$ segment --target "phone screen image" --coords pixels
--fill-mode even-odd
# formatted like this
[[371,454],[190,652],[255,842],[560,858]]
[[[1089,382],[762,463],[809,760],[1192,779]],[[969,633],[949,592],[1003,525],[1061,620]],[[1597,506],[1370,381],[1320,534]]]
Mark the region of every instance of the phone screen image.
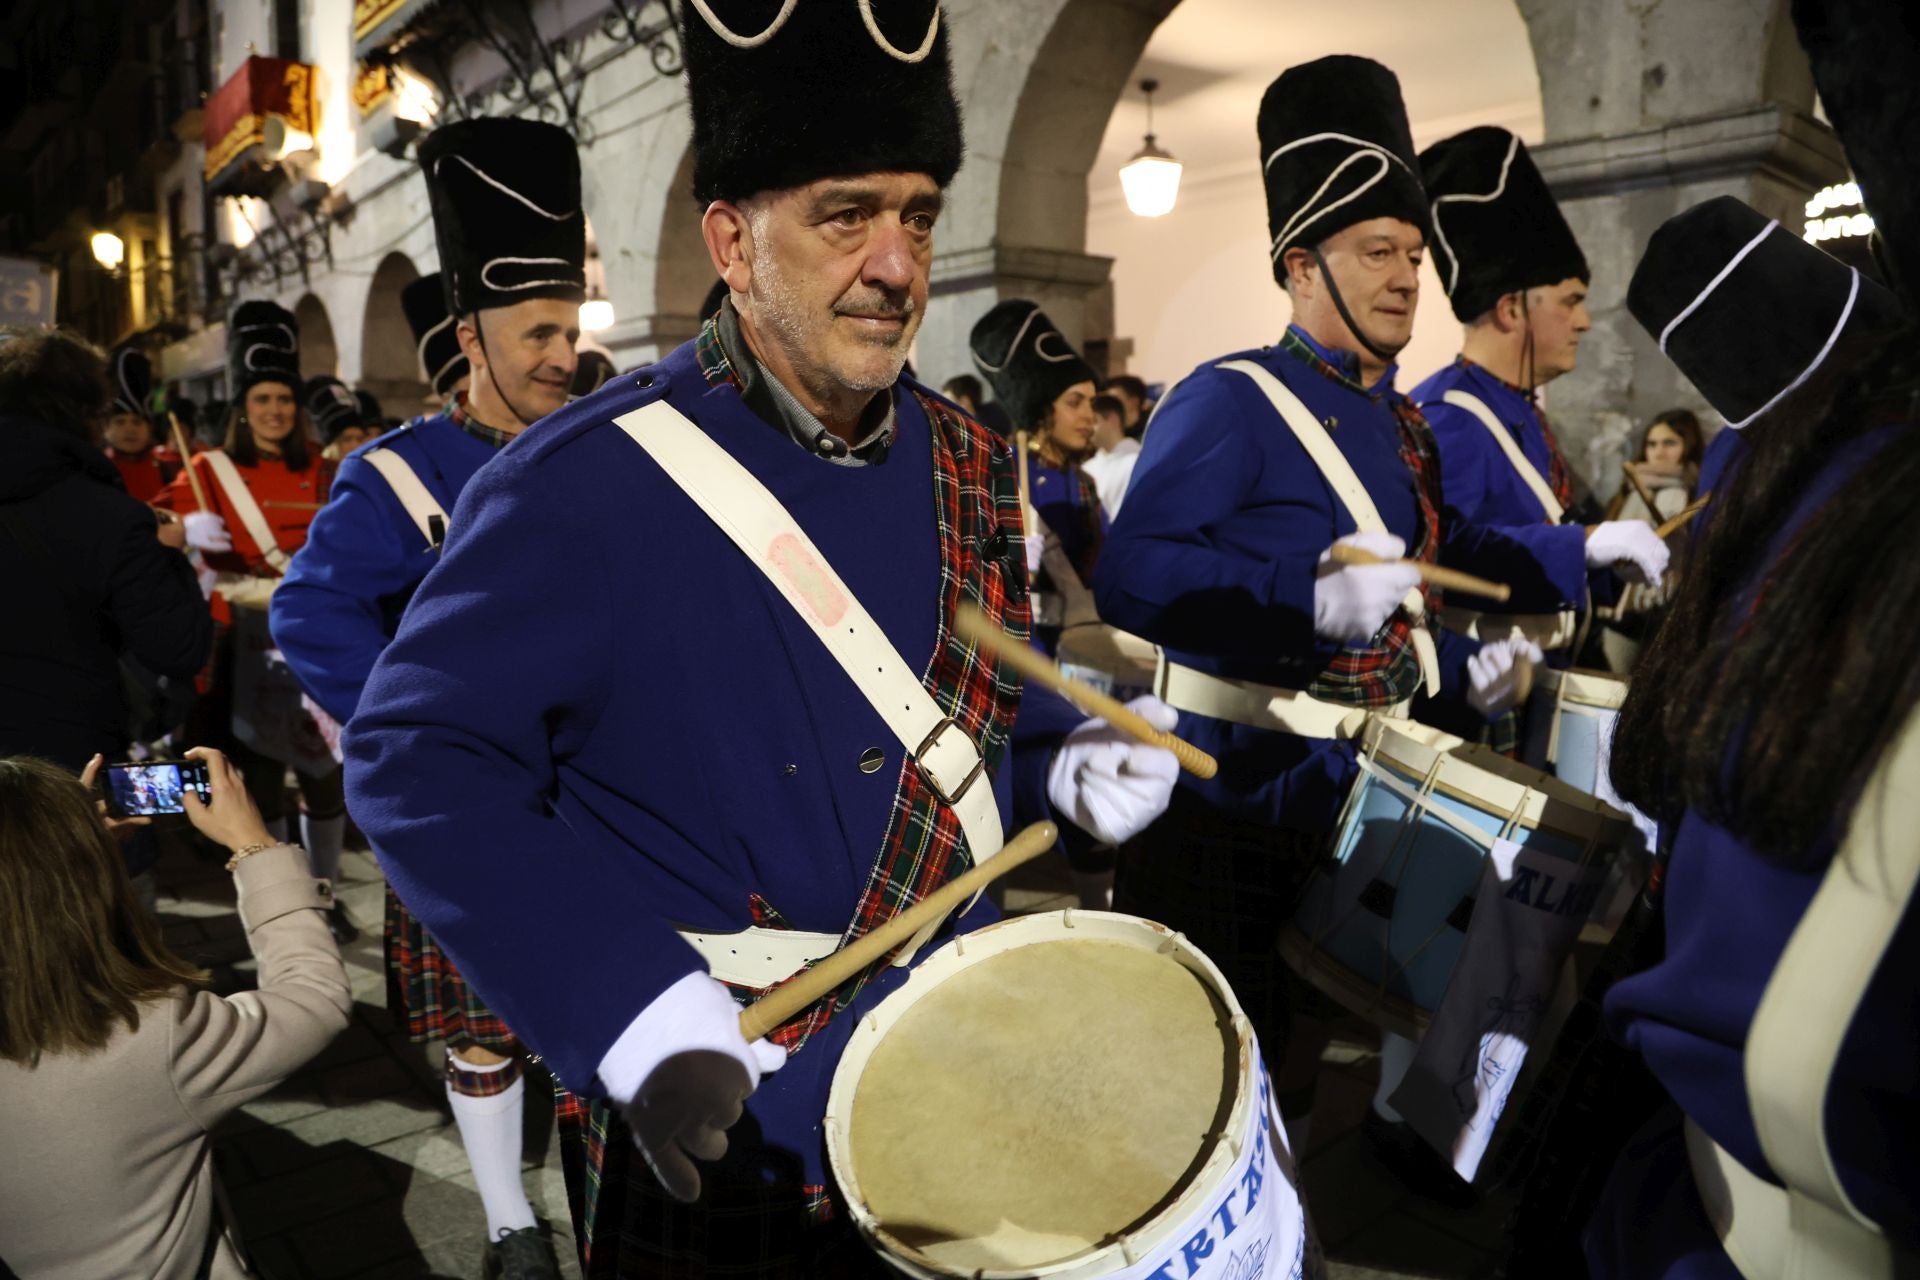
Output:
[[205,765],[196,761],[180,761],[109,765],[106,770],[108,812],[117,817],[154,816],[185,813],[185,790],[193,789],[203,802],[211,800]]

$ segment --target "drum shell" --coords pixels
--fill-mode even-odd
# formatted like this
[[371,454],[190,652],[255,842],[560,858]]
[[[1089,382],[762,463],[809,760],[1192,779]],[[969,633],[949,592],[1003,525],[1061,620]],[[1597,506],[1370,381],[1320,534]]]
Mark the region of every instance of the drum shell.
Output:
[[1522,758],[1530,767],[1550,773],[1589,795],[1608,796],[1600,781],[1606,767],[1612,732],[1628,690],[1628,680],[1613,673],[1580,669],[1566,670],[1542,669],[1536,673],[1536,686],[1528,704]]

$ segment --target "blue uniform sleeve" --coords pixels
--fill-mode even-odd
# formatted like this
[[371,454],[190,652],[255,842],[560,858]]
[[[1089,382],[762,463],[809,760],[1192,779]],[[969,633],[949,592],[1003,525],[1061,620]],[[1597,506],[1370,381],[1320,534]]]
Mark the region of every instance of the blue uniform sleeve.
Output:
[[1258,660],[1292,657],[1308,659],[1317,651],[1313,628],[1313,583],[1321,546],[1279,556],[1256,554],[1221,537],[1221,527],[1239,513],[1258,472],[1259,460],[1242,424],[1270,419],[1272,413],[1248,379],[1204,369],[1181,383],[1155,414],[1123,505],[1104,546],[1092,583],[1102,620],[1166,647]]
[[1496,524],[1502,523],[1489,512],[1491,484],[1490,467],[1496,459],[1502,468],[1511,466],[1489,438],[1483,425],[1465,410],[1440,400],[1419,406],[1431,429],[1439,452],[1444,495],[1449,523]]
[[559,814],[567,758],[585,743],[607,698],[620,645],[613,628],[603,536],[551,466],[515,458],[511,450],[469,482],[453,515],[450,541],[373,671],[346,735],[346,782],[350,809],[371,840],[392,886],[498,1014],[576,1091],[592,1092],[598,1063],[619,1035],[667,986],[705,965],[655,912],[644,879],[645,858],[613,839],[570,826]]
[[353,715],[367,679],[390,638],[391,626],[409,596],[436,559],[384,480],[358,455],[343,461],[328,503],[310,525],[307,544],[294,557],[286,579],[274,593],[269,616],[273,637],[300,683],[328,714],[344,725]]

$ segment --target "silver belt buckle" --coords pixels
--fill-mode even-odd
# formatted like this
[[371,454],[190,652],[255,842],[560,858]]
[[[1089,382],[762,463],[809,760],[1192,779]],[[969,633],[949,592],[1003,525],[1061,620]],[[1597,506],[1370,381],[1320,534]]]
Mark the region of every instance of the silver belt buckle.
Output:
[[[914,753],[914,761],[922,775],[942,801],[952,807],[984,771],[984,759],[977,747],[950,715],[939,720]],[[949,788],[944,784],[934,765],[929,762],[929,754],[940,747],[942,736],[950,728],[959,734],[959,741],[972,758],[971,766],[956,787]]]

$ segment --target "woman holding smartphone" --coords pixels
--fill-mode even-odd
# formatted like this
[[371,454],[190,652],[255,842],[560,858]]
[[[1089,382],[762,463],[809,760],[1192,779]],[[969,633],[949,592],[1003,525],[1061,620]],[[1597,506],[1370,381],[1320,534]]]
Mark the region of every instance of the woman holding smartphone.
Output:
[[[245,777],[248,790],[275,836],[287,836],[283,779],[291,766],[302,794],[301,839],[319,876],[337,878],[346,824],[342,774],[324,733],[276,652],[267,625],[268,600],[328,494],[333,469],[314,446],[306,412],[301,405],[297,332],[293,315],[273,303],[256,301],[239,304],[229,319],[229,418],[223,448],[197,454],[169,490],[172,508],[185,514],[186,538],[215,573],[213,615],[222,626],[200,737],[222,742]],[[348,942],[358,934],[336,903],[330,916],[337,939]]]
[[8,959],[0,967],[0,1173],[0,1258],[24,1280],[46,1277],[149,1275],[165,1280],[248,1275],[219,1212],[207,1133],[225,1117],[293,1075],[347,1026],[351,986],[325,923],[329,886],[313,877],[301,851],[270,836],[237,771],[219,751],[197,747],[186,755],[207,765],[210,801],[188,788],[184,811],[199,832],[229,849],[241,917],[259,970],[259,989],[225,998],[204,990],[206,975],[172,953],[136,902],[115,839],[149,819],[105,820],[92,786],[102,761],[96,756],[80,777],[32,757],[0,758],[0,923]]

